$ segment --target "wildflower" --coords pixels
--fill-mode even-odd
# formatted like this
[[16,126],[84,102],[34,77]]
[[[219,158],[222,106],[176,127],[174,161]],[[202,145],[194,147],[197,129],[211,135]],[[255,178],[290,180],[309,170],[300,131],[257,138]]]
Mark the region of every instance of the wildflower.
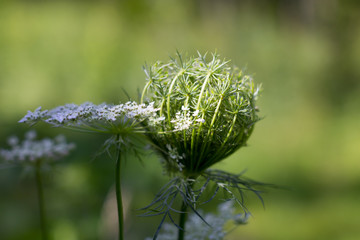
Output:
[[45,138],[40,140],[36,140],[36,131],[30,131],[25,134],[24,142],[23,140],[21,143],[17,137],[13,136],[8,139],[8,143],[11,147],[11,149],[0,149],[0,156],[6,161],[10,163],[27,164],[34,164],[40,161],[44,161],[49,162],[57,160],[69,154],[69,152],[76,146],[72,143],[67,143],[65,137],[61,135],[58,136],[53,139]]
[[187,112],[188,108],[183,108],[182,106],[182,111],[177,112],[175,116],[175,119],[171,120],[170,122],[174,124],[174,131],[180,131],[189,129],[195,127],[197,123],[204,123],[205,121],[206,120],[197,117],[198,113],[198,110],[193,112],[193,114],[192,114],[189,112]]
[[[185,176],[196,178],[206,169],[230,155],[245,145],[253,130],[255,123],[259,120],[255,103],[260,89],[254,85],[252,78],[236,68],[230,67],[229,61],[221,60],[215,53],[208,62],[205,55],[187,59],[183,59],[179,53],[178,60],[174,59],[165,64],[157,63],[146,70],[147,82],[142,95],[142,101],[150,101],[159,111],[155,113],[157,117],[167,117],[163,123],[156,126],[148,126],[151,131],[147,134],[160,151],[167,151],[167,145],[171,145],[173,149],[177,149],[181,155],[186,156],[179,161],[184,167],[181,173]],[[174,159],[165,156],[166,168],[169,174],[178,173],[178,168],[172,168]]]
[[[47,138],[36,140],[37,135],[34,130],[26,132],[24,141],[20,142],[18,138],[14,136],[8,137],[8,143],[12,149],[0,149],[0,155],[6,162],[27,167],[35,172],[36,184],[38,196],[40,223],[40,227],[42,234],[42,239],[44,240],[48,239],[48,234],[44,196],[42,171],[46,166],[67,155],[76,146],[72,143],[67,143],[65,137],[61,135],[59,135],[53,139]],[[33,113],[28,113],[28,118],[30,122],[42,115],[39,108]]]
[[149,125],[154,127],[155,126],[160,125],[158,124],[162,124],[160,123],[165,120],[165,117],[149,117]]
[[144,131],[143,124],[155,127],[166,119],[162,116],[158,117],[156,113],[160,109],[154,107],[154,103],[144,104],[138,104],[132,101],[122,104],[114,105],[105,103],[97,105],[90,102],[86,102],[80,105],[72,104],[67,104],[63,106],[59,106],[53,109],[42,111],[40,106],[33,112],[30,111],[18,122],[32,125],[38,122],[44,122],[56,127],[63,127],[81,131],[111,134],[110,138],[104,143],[104,151],[111,152],[110,149],[114,149],[116,162],[115,165],[115,185],[117,201],[119,225],[119,239],[123,240],[123,213],[120,178],[121,171],[121,159],[127,151],[135,152],[137,155],[139,151],[139,142],[141,135]]
[[[124,126],[131,127],[136,130],[136,126],[141,122],[155,117],[156,113],[159,109],[154,108],[154,103],[150,103],[146,105],[130,101],[126,103],[117,105],[105,104],[96,105],[90,102],[86,102],[80,105],[72,104],[67,104],[63,106],[59,106],[53,109],[42,111],[40,106],[33,112],[30,111],[18,122],[23,123],[27,123],[31,125],[41,121],[52,125],[56,127],[63,127],[80,130],[116,134],[125,132]],[[160,122],[164,118],[158,118],[157,121]]]
[[41,107],[38,107],[34,112],[28,111],[28,113],[18,122],[27,122],[31,124],[36,122],[40,119],[45,115],[47,111],[41,111]]
[[[148,130],[146,134],[154,146],[156,151],[161,155],[165,171],[169,175],[174,177],[160,191],[149,205],[142,209],[147,211],[142,216],[164,215],[153,239],[157,238],[162,225],[167,216],[178,228],[178,239],[183,240],[186,224],[186,214],[188,207],[207,226],[207,220],[196,210],[198,204],[208,202],[215,198],[219,190],[223,192],[226,199],[235,201],[241,208],[246,216],[248,211],[245,205],[243,195],[245,191],[253,192],[262,200],[261,196],[256,188],[264,184],[243,178],[242,174],[233,174],[221,171],[208,169],[213,165],[221,161],[245,145],[253,131],[255,124],[258,120],[256,102],[260,89],[254,83],[252,78],[237,68],[229,66],[229,61],[222,60],[215,54],[208,60],[205,54],[185,59],[179,53],[177,58],[165,63],[158,62],[146,69],[147,82],[142,93],[141,102],[152,102],[159,111],[155,113],[157,117],[166,117],[162,123],[154,126],[144,122],[145,126]],[[172,206],[178,196],[182,201],[181,209],[177,210]],[[179,224],[174,223],[172,213],[179,214]],[[211,199],[203,200],[203,194],[210,191]],[[204,239],[192,237],[186,230],[187,235],[185,239]],[[211,234],[205,239],[223,239],[215,233],[216,238],[211,238]]]

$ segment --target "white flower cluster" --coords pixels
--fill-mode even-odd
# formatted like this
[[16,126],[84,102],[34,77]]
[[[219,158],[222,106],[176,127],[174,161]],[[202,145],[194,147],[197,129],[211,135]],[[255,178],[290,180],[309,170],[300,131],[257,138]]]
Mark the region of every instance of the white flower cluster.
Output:
[[169,157],[173,160],[177,167],[178,167],[179,171],[182,171],[185,166],[179,161],[183,159],[184,159],[185,155],[184,153],[183,156],[179,155],[178,150],[177,152],[177,148],[172,148],[170,144],[167,144],[166,146],[168,150]]
[[149,125],[152,126],[157,126],[161,124],[165,119],[165,117],[164,116],[158,117],[156,115],[152,115],[154,116],[149,117],[148,122],[149,120]]
[[41,107],[37,108],[34,112],[29,111],[19,122],[33,124],[39,121],[43,121],[56,126],[88,126],[94,123],[113,124],[118,121],[126,121],[130,119],[133,119],[141,121],[148,118],[154,118],[158,109],[154,107],[154,102],[147,105],[143,104],[138,104],[135,102],[130,101],[124,104],[114,105],[104,104],[96,105],[90,102],[86,102],[80,105],[72,104],[68,104],[54,108],[55,109],[41,111]]
[[205,120],[199,117],[199,110],[194,111],[191,115],[191,112],[190,112],[188,107],[182,106],[181,111],[177,112],[175,117],[176,118],[170,121],[174,124],[174,129],[175,131],[179,131],[186,130],[193,126],[195,126],[200,123],[204,123],[206,121]]
[[98,106],[92,105],[95,112],[92,116],[92,120],[109,121],[114,122],[124,117],[138,120],[142,121],[148,118],[152,117],[152,118],[156,116],[156,112],[160,109],[154,108],[154,104],[153,102],[148,105],[142,104],[139,105],[135,102],[130,101],[124,104],[115,105],[111,105],[103,104]]
[[[195,214],[190,214],[187,223],[186,221],[185,232],[185,240],[223,240],[228,232],[225,229],[225,224],[232,220],[234,224],[242,224],[246,223],[249,214],[235,214],[234,203],[233,201],[227,201],[227,202],[220,204],[218,208],[218,215],[207,213],[204,217],[205,221],[212,227],[210,227],[201,219]],[[174,224],[166,223],[163,227],[162,233],[158,234],[157,240],[170,240],[177,239],[178,229]],[[144,240],[149,240],[152,238],[147,238]]]
[[36,131],[30,131],[25,134],[25,139],[21,143],[17,137],[13,136],[8,139],[8,143],[11,147],[11,150],[1,149],[0,151],[0,155],[5,161],[16,162],[20,163],[23,162],[34,162],[38,160],[56,160],[69,154],[70,150],[74,149],[75,145],[72,143],[67,143],[65,137],[61,135],[58,136],[53,139],[45,138],[41,140],[36,140]]

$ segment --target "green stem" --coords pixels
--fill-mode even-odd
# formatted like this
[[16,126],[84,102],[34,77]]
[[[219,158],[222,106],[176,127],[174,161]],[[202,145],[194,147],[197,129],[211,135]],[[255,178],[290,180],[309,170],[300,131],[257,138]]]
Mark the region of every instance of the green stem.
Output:
[[206,76],[206,77],[202,86],[201,91],[199,95],[198,101],[196,106],[196,110],[199,110],[201,100],[203,96],[204,90],[205,92],[206,85],[207,85],[211,75],[211,72],[209,72]]
[[[227,153],[222,150],[225,148],[223,148],[227,142],[233,130],[234,126],[236,122],[237,117],[237,113],[236,113],[233,118],[233,120],[230,129],[227,134],[227,135],[222,144],[218,149],[220,149],[213,155],[212,156],[208,162],[209,162],[212,164],[210,165],[215,164],[211,161],[214,159],[218,159],[218,156],[221,155],[225,156],[225,153]],[[241,138],[243,134],[243,132],[241,132],[237,135]]]
[[198,160],[195,169],[195,171],[198,171],[199,169],[200,164],[204,163],[201,160],[203,156],[204,152],[206,152],[208,145],[211,141],[214,131],[213,126],[215,122],[216,118],[219,113],[219,111],[223,98],[223,96],[222,95],[218,103],[215,111],[211,122],[209,127],[207,135],[205,138],[204,142],[201,146],[200,153],[199,162]]
[[45,206],[44,200],[43,185],[42,178],[41,174],[40,163],[37,163],[36,168],[36,181],[38,197],[39,210],[40,218],[40,222],[42,235],[42,239],[45,240],[49,239],[48,237],[48,233],[46,221]]
[[[211,75],[211,72],[209,72],[206,76],[206,77],[202,86],[199,96],[196,106],[196,109],[194,110],[199,110],[201,101],[205,90],[206,86],[207,85]],[[197,144],[198,143],[197,138],[195,141],[195,129],[192,130],[191,143],[191,155],[194,156],[195,149],[193,148],[198,145]],[[198,130],[198,137],[201,131],[200,130],[200,129],[202,125],[200,125],[200,128]],[[196,140],[196,143],[195,142]],[[192,162],[192,159],[191,160]]]
[[[186,130],[183,131],[184,143],[184,148],[186,152],[187,146],[186,131]],[[187,96],[184,104],[185,107],[188,107],[189,96]],[[186,111],[183,113],[186,114]]]
[[144,97],[147,90],[152,83],[152,82],[151,78],[146,84],[142,92],[140,103],[143,103]]
[[173,79],[170,85],[167,98],[167,114],[169,126],[172,126],[171,122],[170,105],[170,99],[173,88],[175,84],[175,83],[179,77],[183,74],[183,70],[179,71],[178,73]]
[[187,217],[187,204],[183,201],[182,203],[180,216],[179,223],[179,227],[182,229],[178,229],[178,240],[184,240],[185,232],[185,225]]
[[[180,215],[179,222],[178,226],[182,229],[178,229],[178,240],[184,240],[186,230],[185,229],[187,218],[188,213],[187,212],[188,204],[183,200],[180,211],[181,212]],[[197,178],[197,176],[193,175],[195,176],[189,176],[188,180],[191,179],[195,181],[187,182],[186,183],[190,193],[187,194],[193,195],[193,191],[192,188],[194,183]],[[190,196],[185,196],[188,197]],[[190,204],[192,204],[191,202]]]
[[[122,194],[121,196],[121,178],[120,180],[121,172],[121,154],[120,143],[118,147],[117,145],[116,156],[116,160],[115,179],[116,196],[117,202],[118,215],[119,233],[119,240],[124,240],[124,236],[123,225],[124,222],[123,215]],[[117,137],[117,140],[119,140],[119,134]]]

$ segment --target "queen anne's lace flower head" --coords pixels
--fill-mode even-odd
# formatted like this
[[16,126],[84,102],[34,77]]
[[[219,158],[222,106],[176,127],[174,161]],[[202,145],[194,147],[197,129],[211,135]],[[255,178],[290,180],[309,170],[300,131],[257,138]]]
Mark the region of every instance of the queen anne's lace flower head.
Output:
[[30,131],[25,134],[25,139],[21,142],[17,137],[13,136],[8,139],[8,143],[11,148],[9,149],[0,149],[0,155],[5,161],[13,163],[34,163],[40,160],[50,161],[57,160],[69,154],[70,151],[76,147],[73,143],[67,143],[65,138],[62,134],[54,138],[55,139],[45,138],[40,140],[36,140],[36,131]]
[[30,111],[18,122],[23,123],[34,124],[40,121],[50,124],[56,127],[65,127],[83,130],[116,134],[124,131],[124,125],[133,127],[139,123],[144,121],[148,121],[153,125],[159,124],[165,118],[156,116],[156,112],[160,109],[154,107],[154,103],[144,104],[138,104],[135,102],[129,101],[128,103],[116,105],[104,104],[96,105],[90,102],[86,102],[80,105],[72,104],[67,104],[63,106],[59,106],[53,109],[42,111],[40,106],[33,112]]
[[258,118],[256,113],[257,109],[255,102],[258,96],[260,88],[255,86],[251,77],[235,67],[231,67],[228,61],[222,60],[215,54],[209,59],[204,55],[185,59],[179,54],[177,59],[173,59],[168,63],[158,62],[146,69],[147,83],[143,91],[142,102],[151,102],[160,110],[155,113],[157,118],[167,118],[155,127],[148,124],[150,138],[160,151],[164,158],[166,170],[170,173],[177,173],[179,169],[173,159],[162,152],[169,151],[168,145],[177,150],[183,158],[177,161],[182,164],[182,174],[188,177],[196,177],[212,165],[227,157],[241,147],[245,145],[252,132]]
[[175,119],[173,119],[170,121],[173,125],[174,123],[174,131],[177,131],[190,130],[195,127],[199,125],[200,123],[204,123],[206,121],[198,116],[199,110],[197,110],[191,113],[187,107],[182,106],[181,111],[177,112],[175,116]]

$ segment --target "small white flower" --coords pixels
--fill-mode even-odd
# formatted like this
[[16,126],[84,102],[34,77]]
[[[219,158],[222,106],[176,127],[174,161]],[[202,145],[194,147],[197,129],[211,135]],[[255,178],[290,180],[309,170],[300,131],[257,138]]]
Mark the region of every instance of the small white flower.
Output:
[[161,117],[149,117],[149,125],[152,126],[156,126],[158,125],[165,120],[165,117],[163,116]]
[[179,154],[177,148],[173,148],[170,144],[166,144],[166,146],[168,150],[168,154],[170,158],[171,158],[173,162],[177,167],[180,170],[178,171],[182,171],[185,166],[181,163],[181,160],[185,158],[185,155],[183,155],[183,156]]
[[[90,102],[86,102],[80,105],[72,104],[68,104],[54,108],[49,111],[41,111],[41,107],[37,108],[34,112],[29,111],[27,115],[22,118],[19,122],[23,122],[32,124],[41,121],[48,123],[57,127],[68,127],[86,129],[93,131],[98,129],[103,132],[116,133],[117,125],[133,121],[140,122],[150,118],[154,118],[159,108],[154,108],[154,103],[147,104],[138,104],[132,101],[129,101],[124,104],[114,105],[104,104],[96,105]],[[155,122],[160,122],[163,118],[155,118]]]
[[12,137],[9,137],[7,141],[10,146],[16,146],[19,142],[19,141],[18,137],[14,136],[10,136]]
[[28,140],[34,140],[35,139],[37,135],[36,131],[32,130],[28,131],[25,135],[25,138]]
[[199,118],[195,120],[196,122],[203,123],[205,122],[205,119]]
[[190,109],[186,106],[182,106],[181,109],[182,111],[186,111]]
[[193,112],[192,116],[197,117],[199,113],[199,110],[197,110]]
[[28,113],[18,122],[22,123],[23,122],[27,122],[31,124],[35,123],[37,121],[43,117],[47,112],[47,110],[43,111],[41,111],[41,106],[34,110],[34,112],[28,111]]
[[65,137],[58,135],[54,140],[47,138],[40,140],[35,140],[36,136],[36,131],[30,131],[25,134],[25,140],[21,142],[19,140],[15,141],[15,137],[10,137],[8,140],[12,148],[11,150],[1,149],[0,152],[0,156],[7,161],[17,162],[20,163],[26,161],[33,162],[42,159],[51,160],[55,160],[67,155],[75,146],[73,143],[67,143]]
[[[198,126],[198,123],[204,123],[205,121],[204,119],[198,118],[197,117],[197,116],[199,112],[197,109],[196,111],[194,111],[192,115],[188,112],[182,111],[184,112],[177,112],[175,116],[175,119],[171,120],[170,122],[174,124],[174,131],[181,131],[185,130]],[[183,107],[182,105],[182,109],[185,110],[183,109],[189,110]]]

